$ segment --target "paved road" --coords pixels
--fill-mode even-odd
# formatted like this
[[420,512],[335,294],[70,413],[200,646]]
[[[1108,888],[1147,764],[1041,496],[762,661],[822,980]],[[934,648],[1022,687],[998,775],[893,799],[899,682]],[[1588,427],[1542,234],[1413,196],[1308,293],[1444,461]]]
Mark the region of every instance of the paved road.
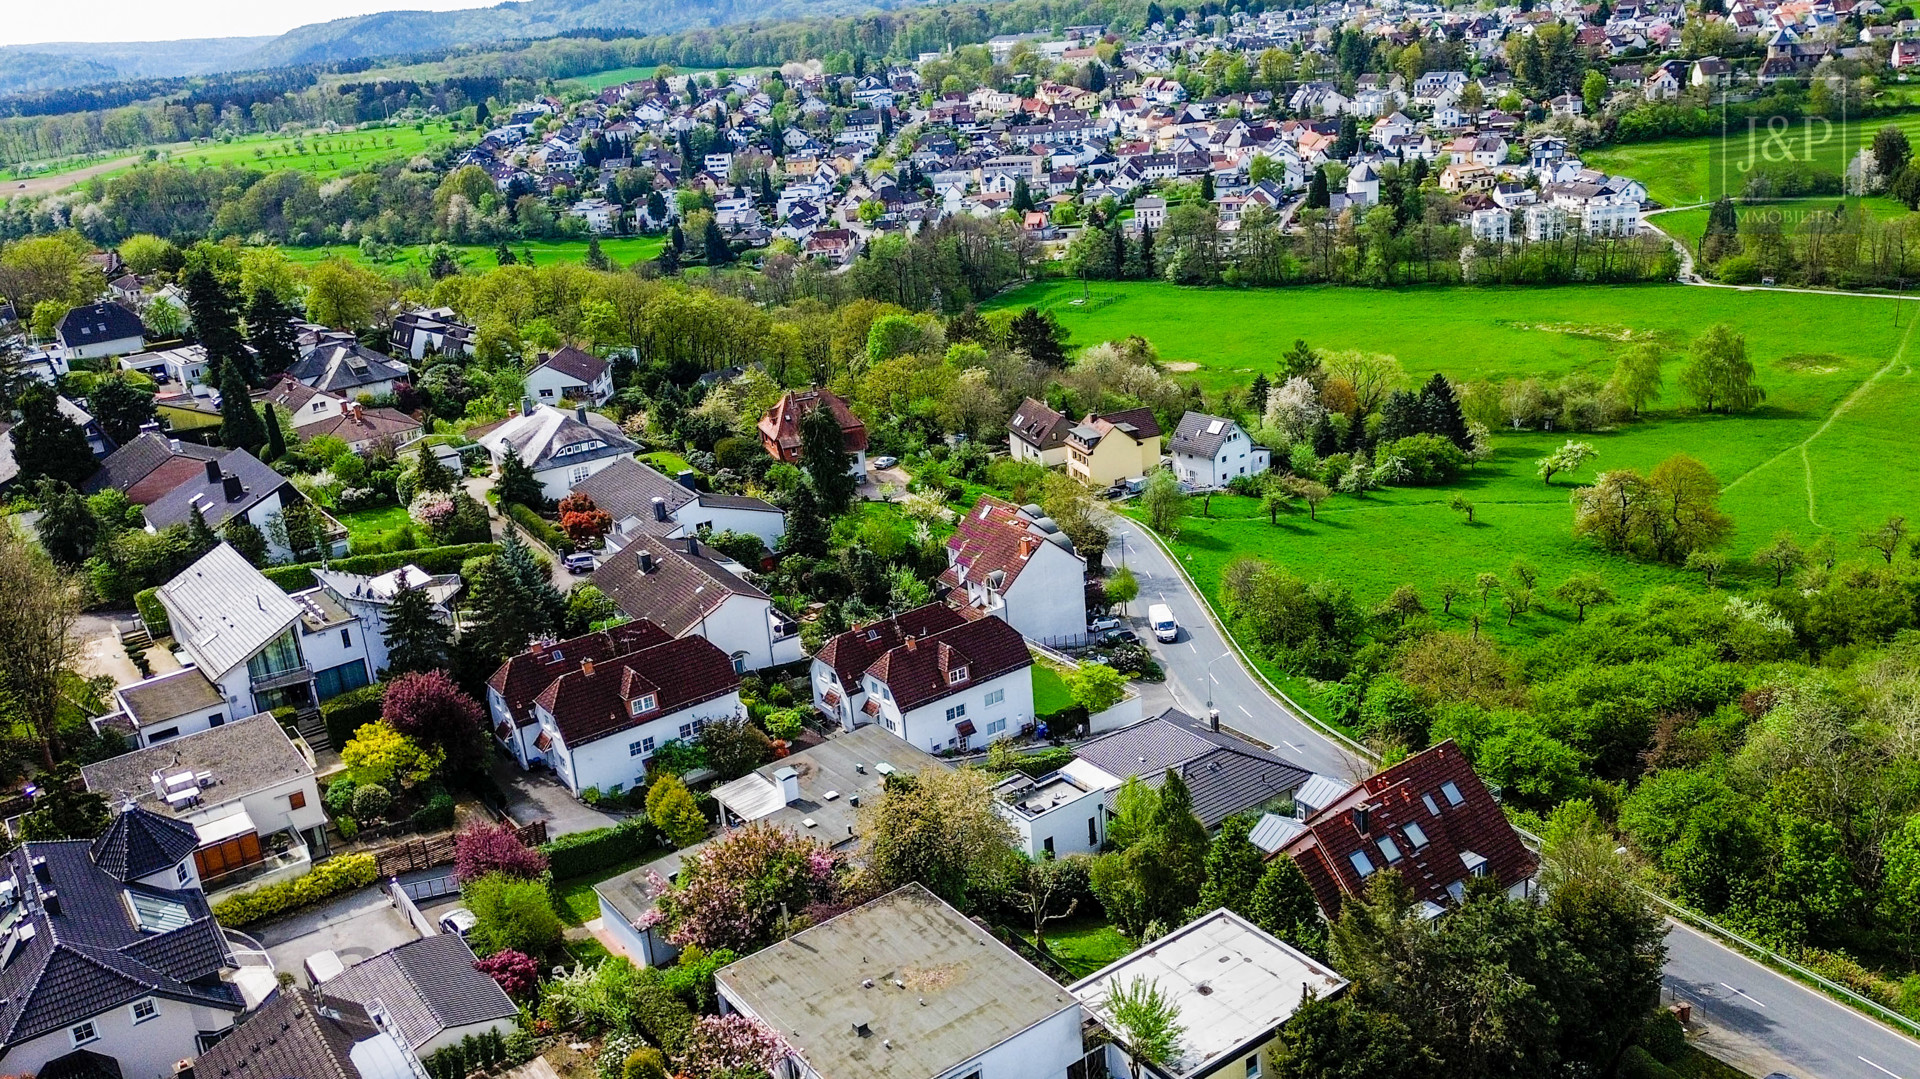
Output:
[[[1709,1026],[1706,1048],[1759,1076],[1775,1070],[1800,1079],[1920,1079],[1920,1044],[1678,923],[1671,923],[1664,983],[1673,996],[1693,1003],[1696,1018]],[[1241,664],[1169,559],[1133,522],[1117,521],[1107,563],[1126,562],[1140,583],[1140,596],[1130,609],[1139,625],[1150,603],[1167,602],[1182,628],[1172,645],[1149,641],[1168,671],[1167,682],[1144,690],[1148,716],[1172,704],[1198,718],[1205,717],[1209,688],[1224,724],[1272,746],[1277,753],[1317,772],[1338,778],[1358,780],[1373,771],[1359,755],[1282,705]]]

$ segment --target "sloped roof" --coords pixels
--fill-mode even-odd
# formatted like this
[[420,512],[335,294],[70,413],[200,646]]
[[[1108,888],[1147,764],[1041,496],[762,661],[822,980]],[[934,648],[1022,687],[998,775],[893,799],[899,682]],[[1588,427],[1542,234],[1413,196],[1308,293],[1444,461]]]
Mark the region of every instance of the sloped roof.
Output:
[[511,1020],[518,1014],[515,1005],[493,978],[474,969],[475,955],[465,941],[456,934],[439,934],[403,944],[352,966],[326,983],[328,994],[364,1005],[377,999],[387,1011],[401,1035],[414,1050],[447,1028],[498,1020]]
[[[984,581],[989,573],[997,570],[1005,574],[998,588],[1004,589],[1012,585],[1038,549],[1037,544],[1049,541],[1050,534],[1039,529],[1017,506],[990,495],[983,495],[970,512],[955,521],[955,532],[947,541],[950,565],[939,579],[956,587],[963,581]],[[1036,542],[1023,552],[1021,538],[1031,536]],[[1077,559],[1081,557],[1069,546],[1062,548]]]
[[222,449],[185,442],[177,442],[158,432],[148,431],[123,444],[102,461],[99,469],[83,483],[82,490],[89,495],[110,488],[131,494],[131,489],[158,471],[172,466],[168,473],[174,480],[165,486],[168,490],[196,474],[204,474],[204,461],[218,459],[226,452]]
[[1075,755],[1118,779],[1137,775],[1146,786],[1158,789],[1170,769],[1179,773],[1190,789],[1195,814],[1211,830],[1231,816],[1290,796],[1313,774],[1254,744],[1228,734],[1212,732],[1178,709],[1169,709],[1161,715],[1102,736],[1082,745]]
[[[885,652],[870,665],[867,672],[887,686],[897,707],[904,713],[996,677],[1031,666],[1034,662],[1020,633],[998,617],[965,622],[918,640],[911,640]],[[965,667],[966,679],[958,683],[950,682],[951,674]]]
[[[576,749],[593,741],[725,695],[737,689],[740,680],[727,653],[703,637],[694,635],[656,644],[604,661],[592,661],[591,672],[586,663],[552,680],[536,699],[536,705],[550,713],[568,746]],[[637,717],[632,711],[632,702],[647,694],[655,697],[655,707]]]
[[222,542],[183,572],[159,588],[158,596],[170,615],[176,638],[192,647],[211,677],[220,675],[246,660],[300,617],[302,607],[245,560],[231,545]]
[[[1324,913],[1336,914],[1343,896],[1362,892],[1366,881],[1351,856],[1364,853],[1374,870],[1396,868],[1412,889],[1415,899],[1443,905],[1454,899],[1448,889],[1471,876],[1470,854],[1485,861],[1486,873],[1507,888],[1531,876],[1537,864],[1458,747],[1451,739],[1411,756],[1349,789],[1344,797],[1309,816],[1304,831],[1280,850],[1298,863]],[[1366,807],[1364,832],[1355,810]],[[1391,857],[1381,841],[1389,841],[1399,857]]]
[[143,337],[146,331],[139,317],[127,308],[117,303],[103,302],[70,309],[59,321],[55,331],[63,344],[70,348],[135,337]]
[[357,410],[352,409],[296,425],[301,438],[310,438],[323,435],[332,435],[352,444],[385,437],[399,438],[420,430],[422,426],[419,421],[395,409],[378,407]]
[[[632,544],[605,561],[593,573],[592,582],[616,602],[632,618],[650,620],[674,636],[686,633],[733,595],[771,601],[766,593],[709,558],[707,546],[691,539],[650,539]],[[653,557],[653,572],[641,572],[638,556],[644,553]]]
[[[655,498],[661,499],[669,516],[687,504],[696,500],[696,493],[637,459],[629,457],[612,463],[572,488],[573,492],[590,496],[597,507],[605,511],[617,522],[630,517],[639,517],[643,528],[653,529],[652,503]],[[662,527],[669,532],[679,527],[677,521],[669,521]]]
[[310,387],[325,391],[354,391],[366,386],[409,377],[407,368],[394,359],[356,344],[327,343],[313,349],[287,371],[289,376]]
[[580,669],[582,660],[591,659],[598,662],[672,640],[672,636],[651,621],[637,619],[602,631],[552,643],[536,642],[532,648],[507,660],[489,678],[487,686],[502,697],[509,711],[522,727],[533,722],[531,707],[535,699],[559,676]]
[[195,850],[199,841],[194,826],[136,807],[130,807],[116,815],[106,830],[92,842],[90,853],[96,867],[115,879],[124,882],[141,879],[176,865]]
[[[295,490],[285,478],[244,449],[231,449],[218,458],[223,480],[208,480],[204,461],[180,483],[147,505],[145,511],[146,520],[156,529],[187,522],[197,498],[207,524],[216,531],[231,517],[244,512],[278,490]],[[237,499],[228,500],[223,477],[230,474],[241,480],[241,494]]]
[[1073,425],[1068,418],[1039,401],[1030,397],[1025,398],[1009,422],[1009,429],[1014,436],[1040,450],[1052,450],[1064,444],[1067,430]]
[[[845,447],[850,453],[867,449],[867,433],[863,422],[854,415],[843,399],[829,391],[817,388],[803,391],[789,391],[760,418],[758,429],[764,440],[776,447],[783,458],[789,458],[798,453],[801,442],[801,424],[805,416],[821,406],[829,408],[842,430]],[[816,240],[824,234],[815,233]]]
[[1233,420],[1188,410],[1183,415],[1170,441],[1169,449],[1171,453],[1200,457],[1211,457],[1217,453],[1228,437],[1239,428]]
[[814,658],[832,668],[843,686],[853,686],[879,657],[902,644],[907,636],[925,637],[958,626],[966,620],[960,613],[943,603],[934,602],[884,619],[871,622],[835,636],[824,644]]
[[534,370],[544,367],[584,384],[591,384],[605,373],[609,365],[607,361],[593,356],[568,344],[552,354],[540,354]]
[[469,431],[491,454],[504,455],[506,447],[511,446],[521,461],[534,471],[577,465],[607,458],[631,455],[638,447],[613,420],[584,409],[571,411],[539,404],[530,412],[510,417],[483,430]]
[[350,1057],[355,1043],[377,1037],[382,1032],[359,1003],[320,994],[297,986],[286,986],[251,1016],[246,1024],[197,1058],[194,1075],[214,1079],[361,1079]]

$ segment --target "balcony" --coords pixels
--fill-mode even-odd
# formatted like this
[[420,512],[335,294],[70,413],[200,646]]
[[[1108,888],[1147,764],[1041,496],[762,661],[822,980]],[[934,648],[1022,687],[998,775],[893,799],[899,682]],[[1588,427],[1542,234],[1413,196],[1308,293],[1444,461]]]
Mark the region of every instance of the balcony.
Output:
[[250,688],[255,694],[310,683],[314,680],[314,672],[306,664],[297,667],[252,678],[250,682]]

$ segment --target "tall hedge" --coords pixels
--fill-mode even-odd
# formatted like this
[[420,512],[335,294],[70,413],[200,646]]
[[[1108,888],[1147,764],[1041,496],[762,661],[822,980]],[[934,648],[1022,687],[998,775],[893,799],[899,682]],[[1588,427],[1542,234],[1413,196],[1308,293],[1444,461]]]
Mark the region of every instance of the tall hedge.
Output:
[[552,877],[558,881],[603,871],[608,867],[660,849],[650,822],[643,816],[634,816],[610,827],[562,835],[541,846],[540,850],[548,856]]
[[530,535],[550,549],[563,554],[570,553],[574,550],[574,545],[564,532],[528,507],[518,502],[507,505],[506,510],[508,516]]
[[134,600],[137,611],[148,628],[150,635],[155,639],[171,635],[170,618],[166,609],[157,597],[158,587],[143,589],[135,595]]
[[385,683],[375,683],[338,695],[321,703],[320,711],[332,748],[337,752],[349,741],[360,727],[381,720]]
[[303,876],[232,896],[213,906],[212,913],[222,925],[236,928],[277,916],[373,883],[378,875],[377,862],[372,854],[344,854],[320,863]]
[[354,574],[379,575],[412,563],[430,574],[457,573],[465,559],[498,554],[499,546],[491,543],[475,543],[353,556],[324,563],[317,562],[271,567],[262,572],[285,592],[294,593],[313,587],[317,583],[311,571],[322,568]]

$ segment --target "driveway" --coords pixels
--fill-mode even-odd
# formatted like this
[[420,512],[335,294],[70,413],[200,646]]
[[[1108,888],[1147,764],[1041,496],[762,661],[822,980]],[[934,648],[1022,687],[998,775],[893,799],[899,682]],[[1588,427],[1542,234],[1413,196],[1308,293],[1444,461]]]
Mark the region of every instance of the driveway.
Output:
[[276,970],[292,972],[305,983],[303,963],[306,958],[325,949],[336,952],[344,964],[351,965],[420,936],[392,904],[383,890],[376,885],[251,930],[274,961]]
[[549,773],[523,771],[507,760],[496,756],[493,775],[510,797],[506,810],[516,823],[524,824],[540,819],[547,820],[549,838],[571,833],[607,827],[617,823],[617,818],[586,805],[576,798]]
[[[116,687],[132,684],[142,678],[121,643],[121,632],[132,629],[136,614],[131,611],[96,611],[83,613],[76,622],[75,632],[81,643],[81,652],[75,665],[79,673],[86,677],[110,676]],[[156,653],[151,650],[148,654],[150,662]]]

